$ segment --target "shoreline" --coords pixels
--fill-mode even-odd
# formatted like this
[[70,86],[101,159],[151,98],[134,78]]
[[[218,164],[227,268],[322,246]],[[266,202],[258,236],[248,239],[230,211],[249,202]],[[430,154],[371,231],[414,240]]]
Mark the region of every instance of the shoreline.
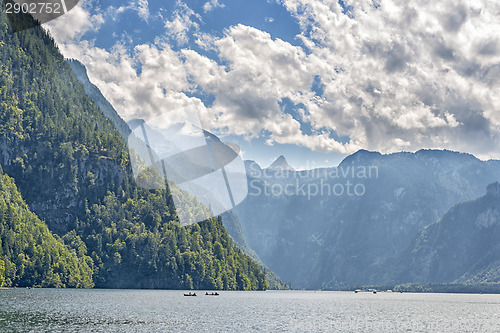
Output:
[[186,293],[190,291],[200,293],[210,292],[227,293],[231,293],[248,292],[252,293],[271,292],[285,293],[286,292],[307,292],[314,293],[318,292],[333,293],[337,292],[340,293],[375,294],[444,294],[475,295],[500,295],[500,289],[486,290],[449,290],[445,291],[433,290],[398,290],[369,288],[376,290],[376,293],[361,288],[356,293],[354,289],[352,290],[329,290],[309,289],[281,290],[265,290],[255,291],[233,290],[207,290],[203,289],[195,290],[171,289],[157,289],[111,288],[50,288],[34,287],[30,288],[22,287],[0,287],[0,290],[35,290],[33,289],[51,290],[96,291],[158,291],[181,292]]

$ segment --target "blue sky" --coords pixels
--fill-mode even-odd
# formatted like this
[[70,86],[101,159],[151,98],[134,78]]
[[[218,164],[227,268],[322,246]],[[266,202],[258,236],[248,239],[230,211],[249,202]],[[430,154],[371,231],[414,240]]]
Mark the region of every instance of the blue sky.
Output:
[[159,1],[151,0],[107,1],[83,0],[76,9],[47,25],[65,55],[82,61],[87,67],[91,79],[125,119],[153,117],[162,112],[174,112],[180,108],[196,108],[205,127],[225,140],[237,142],[242,148],[245,157],[266,166],[280,155],[285,155],[291,164],[298,168],[336,165],[346,156],[360,149],[376,150],[385,153],[400,151],[415,151],[422,148],[449,149],[472,153],[483,159],[500,158],[500,22],[496,19],[500,4],[487,0],[474,2],[445,0],[438,7],[413,0],[402,3],[389,1],[347,0],[337,2],[330,0],[195,0]]
[[[293,44],[302,44],[295,36],[301,32],[297,22],[283,6],[274,1],[260,0],[249,1],[241,0],[224,1],[223,7],[216,7],[206,12],[203,8],[207,1],[187,0],[181,2],[201,16],[192,20],[200,25],[200,30],[215,36],[223,36],[224,30],[234,25],[241,24],[253,27],[271,34],[272,38],[278,38]],[[91,30],[86,31],[82,38],[88,40],[94,40],[95,46],[110,50],[118,41],[132,39],[132,44],[153,43],[158,36],[163,36],[165,32],[164,21],[175,17],[175,12],[183,7],[176,1],[149,1],[148,6],[150,15],[147,21],[141,19],[139,13],[131,8],[126,9],[116,15],[116,19],[105,19],[97,31]],[[187,44],[180,45],[174,42],[171,45],[173,49],[190,48],[194,49],[198,52],[216,57],[216,53],[208,53],[196,45],[194,38],[190,38]],[[123,0],[106,1],[107,8],[118,8],[123,7]],[[93,7],[95,13],[102,11],[103,7]]]

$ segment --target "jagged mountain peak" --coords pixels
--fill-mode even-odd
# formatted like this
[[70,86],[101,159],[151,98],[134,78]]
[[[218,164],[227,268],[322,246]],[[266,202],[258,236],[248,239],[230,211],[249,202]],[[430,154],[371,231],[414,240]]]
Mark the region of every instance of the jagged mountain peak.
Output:
[[283,155],[280,155],[268,168],[268,169],[285,170],[296,170],[291,166],[289,165],[286,159]]

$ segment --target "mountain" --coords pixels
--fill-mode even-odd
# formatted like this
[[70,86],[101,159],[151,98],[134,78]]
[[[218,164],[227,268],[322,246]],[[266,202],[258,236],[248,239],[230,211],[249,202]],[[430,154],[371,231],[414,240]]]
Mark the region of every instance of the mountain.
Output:
[[404,251],[420,230],[438,220],[452,207],[458,203],[479,197],[487,185],[500,179],[500,161],[482,161],[469,154],[436,150],[422,150],[415,153],[397,153],[385,155],[363,150],[345,158],[338,167],[286,172],[267,172],[254,162],[246,162],[249,185],[249,196],[234,211],[240,220],[248,243],[268,267],[286,281],[291,281],[294,288],[333,289],[384,282],[380,274],[385,268],[385,263]]
[[[0,288],[4,283],[8,286],[72,287],[90,287],[94,285],[92,279],[92,259],[87,256],[87,248],[76,234],[67,235],[64,240],[52,234],[46,225],[31,211],[23,200],[12,178],[4,174],[0,167]],[[71,247],[64,244],[66,241]]]
[[129,127],[125,121],[121,118],[117,112],[109,102],[102,94],[98,87],[93,84],[88,77],[87,70],[85,66],[82,63],[75,59],[67,59],[67,62],[73,70],[76,75],[77,79],[82,83],[86,93],[90,98],[103,113],[110,120],[121,135],[124,140],[127,140],[128,136],[130,135],[131,131]]
[[[221,214],[221,219],[225,228],[238,248],[257,262],[265,272],[270,289],[289,289],[289,287],[275,274],[263,264],[257,254],[251,248],[248,244],[244,234],[238,217],[230,211]],[[173,151],[178,149],[173,143],[169,143],[163,133],[154,129],[141,119],[133,119],[127,123],[132,130],[135,130],[138,126],[143,126],[143,131],[147,134],[149,142],[155,144],[161,143],[166,146],[168,151]],[[213,134],[203,129],[204,136],[207,143],[221,142],[219,138]],[[176,124],[173,126],[179,126],[183,124]]]
[[287,290],[291,287],[265,265],[257,254],[249,245],[247,241],[240,222],[238,218],[232,211],[228,211],[221,215],[221,219],[225,228],[237,247],[242,250],[242,252],[249,256],[256,262],[260,265],[266,276],[267,281],[269,286],[268,289],[275,290]]
[[[71,247],[79,247],[77,236],[83,241],[93,268],[93,284],[103,288],[160,288],[169,289],[190,288],[248,290],[266,289],[267,283],[264,274],[257,263],[234,246],[219,217],[188,227],[180,227],[178,214],[203,215],[209,210],[186,193],[175,187],[159,190],[146,190],[138,187],[132,174],[129,153],[125,142],[113,124],[87,95],[83,85],[59,51],[52,38],[40,27],[13,34],[1,2],[0,27],[0,162],[5,173],[14,179],[20,193],[31,211],[44,221],[52,232],[64,240]],[[180,210],[175,210],[173,196],[181,203]],[[154,169],[142,177],[154,177]],[[29,240],[28,248],[37,245]],[[6,266],[8,257],[2,253]]]
[[279,156],[267,169],[272,170],[284,170],[293,171],[294,169],[293,167],[289,165],[286,159],[283,155]]
[[415,238],[410,245],[386,270],[391,273],[385,279],[406,283],[448,283],[477,284],[500,283],[500,226],[500,184],[496,182],[488,186],[486,195],[476,200],[461,203],[453,207],[438,221],[424,228]]

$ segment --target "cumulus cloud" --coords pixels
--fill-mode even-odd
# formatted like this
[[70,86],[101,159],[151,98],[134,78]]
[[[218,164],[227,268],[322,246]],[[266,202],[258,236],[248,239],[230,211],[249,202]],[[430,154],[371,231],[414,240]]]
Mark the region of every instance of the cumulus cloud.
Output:
[[312,112],[312,119],[319,120],[342,135],[347,135],[359,146],[388,152],[403,149],[415,150],[424,147],[448,148],[470,151],[489,157],[498,150],[498,132],[500,123],[498,113],[499,82],[492,76],[498,72],[500,53],[496,48],[500,31],[500,23],[495,17],[499,12],[500,4],[492,2],[442,1],[437,5],[432,2],[411,1],[403,2],[386,0],[375,6],[373,0],[343,1],[350,8],[348,12],[338,3],[320,0],[283,0],[282,4],[296,17],[303,31],[300,37],[311,53],[317,57],[310,64],[312,72],[319,72],[326,91],[320,99],[321,107],[315,109],[313,100],[304,103]]
[[[156,43],[136,45],[132,52],[120,49],[120,45],[109,51],[97,48],[87,41],[77,41],[79,34],[55,35],[57,41],[75,39],[62,45],[64,54],[81,59],[88,67],[93,80],[125,118],[143,117],[190,105],[198,109],[204,126],[224,134],[234,134],[252,137],[264,136],[269,143],[290,143],[328,152],[351,153],[360,148],[389,152],[425,148],[446,148],[470,152],[482,157],[499,157],[500,104],[500,23],[497,18],[500,13],[500,3],[484,0],[474,2],[445,0],[438,3],[412,0],[405,2],[388,0],[378,3],[371,0],[344,0],[345,7],[330,0],[278,0],[295,17],[302,31],[295,44],[271,37],[269,33],[241,24],[229,28],[218,37],[200,31],[201,17],[180,0],[173,15],[166,25],[168,39],[158,38]],[[217,58],[209,58],[187,47],[175,51],[170,42],[186,46],[192,34],[198,46],[216,53]],[[195,92],[212,97],[210,103],[192,96]],[[286,99],[298,112],[290,112],[281,106]],[[88,27],[92,16],[87,13],[78,13],[87,20],[82,26]],[[303,131],[304,123],[310,129]],[[312,89],[319,84],[322,89]],[[341,141],[337,137],[349,138]]]
[[89,13],[88,8],[91,4],[91,0],[82,0],[78,6],[76,6],[66,14],[44,25],[44,26],[50,30],[54,38],[60,44],[72,43],[73,42],[80,39],[83,35],[89,31],[98,31],[104,22],[103,14],[99,13],[92,15]]
[[203,7],[204,12],[206,13],[215,9],[216,8],[223,8],[226,6],[222,3],[218,1],[220,0],[213,0],[206,2]]
[[201,19],[200,15],[196,13],[182,1],[178,0],[176,5],[176,9],[171,20],[167,20],[165,23],[165,27],[167,30],[166,34],[170,37],[177,41],[180,46],[188,43],[189,39],[188,33],[191,31],[197,31],[199,27],[199,23],[198,23]]
[[201,110],[205,108],[199,99],[187,96],[183,91],[190,91],[192,85],[189,81],[184,65],[177,52],[173,51],[168,44],[154,45],[141,44],[135,47],[132,52],[118,44],[114,49],[109,51],[96,47],[91,44],[85,44],[77,46],[66,46],[64,53],[77,58],[86,64],[91,81],[99,87],[103,93],[116,108],[126,120],[137,118],[148,120],[161,114],[187,107],[194,107]]
[[346,152],[357,149],[350,144],[345,145],[337,142],[321,131],[305,136],[300,129],[300,122],[289,114],[285,114],[279,103],[284,99],[292,100],[298,104],[315,98],[311,88],[315,76],[310,72],[308,55],[303,49],[279,39],[272,39],[270,34],[248,26],[238,25],[227,30],[224,37],[214,40],[213,44],[221,59],[227,62],[227,66],[221,66],[191,50],[183,52],[186,68],[191,78],[205,91],[215,96],[215,101],[207,111],[208,116],[204,120],[212,128],[216,128],[225,133],[256,137],[264,131],[271,133],[268,142],[299,144],[317,150]]

